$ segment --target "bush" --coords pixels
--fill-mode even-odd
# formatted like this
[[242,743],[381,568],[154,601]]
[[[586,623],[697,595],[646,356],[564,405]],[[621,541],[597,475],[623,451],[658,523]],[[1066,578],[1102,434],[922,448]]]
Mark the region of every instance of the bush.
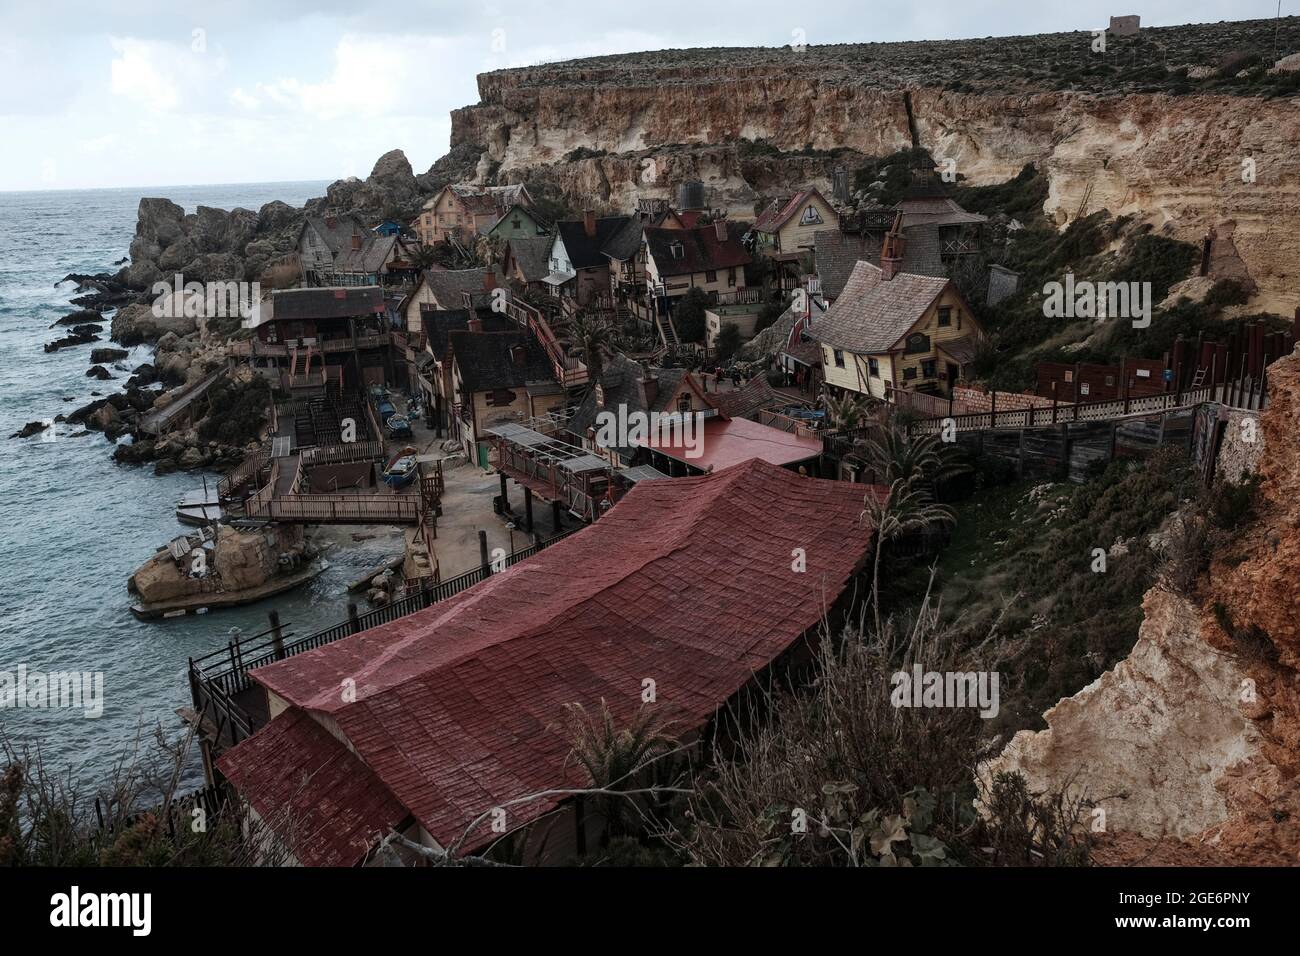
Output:
[[241,382],[225,377],[214,383],[208,391],[209,413],[198,426],[198,437],[205,442],[214,441],[230,445],[241,445],[258,439],[266,420],[270,397],[269,384],[258,375],[248,381]]
[[685,343],[692,343],[704,340],[706,333],[706,325],[705,312],[709,304],[708,295],[702,290],[693,286],[687,293],[678,299],[673,307],[672,318],[679,338]]

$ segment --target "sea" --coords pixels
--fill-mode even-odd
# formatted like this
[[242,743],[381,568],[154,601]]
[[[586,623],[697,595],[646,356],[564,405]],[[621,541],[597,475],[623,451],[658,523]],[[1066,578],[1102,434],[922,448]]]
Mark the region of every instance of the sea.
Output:
[[[156,727],[172,740],[184,731],[175,709],[188,704],[187,660],[226,646],[233,636],[250,636],[266,630],[268,612],[276,608],[289,633],[303,635],[346,618],[347,583],[388,557],[391,543],[362,541],[325,552],[331,568],[311,583],[260,604],[156,622],[138,622],[129,611],[128,576],[170,539],[187,530],[175,517],[175,505],[186,492],[203,487],[204,475],[189,472],[156,477],[151,466],[120,466],[112,460],[113,446],[102,434],[60,425],[53,437],[7,438],[27,422],[52,418],[122,388],[130,372],[112,369],[115,382],[87,378],[90,348],[111,345],[107,320],[99,343],[44,353],[43,344],[65,333],[49,326],[74,309],[75,285],[59,281],[69,273],[115,272],[134,234],[140,198],[164,195],[191,212],[199,205],[256,209],[274,199],[296,206],[325,193],[325,182],[282,183],[0,193],[0,742],[14,752],[40,758],[47,770],[90,792],[106,785],[118,767],[154,755]],[[91,716],[80,710],[3,706],[6,675],[15,681],[24,668],[28,679],[55,671],[102,676],[102,716]],[[151,359],[151,348],[142,345],[122,363],[128,370]],[[202,784],[197,760],[187,761],[187,783]],[[211,487],[219,476],[210,472],[205,478]]]

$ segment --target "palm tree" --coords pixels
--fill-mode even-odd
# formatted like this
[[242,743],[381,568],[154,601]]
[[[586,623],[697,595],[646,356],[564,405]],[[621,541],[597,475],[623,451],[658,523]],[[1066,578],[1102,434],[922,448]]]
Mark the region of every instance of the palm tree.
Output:
[[892,480],[885,495],[879,494],[874,488],[866,493],[859,523],[873,529],[876,536],[873,560],[872,601],[877,635],[881,634],[881,624],[879,602],[879,578],[882,552],[885,544],[909,533],[936,525],[952,524],[956,521],[952,509],[934,501],[924,476],[917,474],[910,477],[897,477]]
[[855,443],[854,452],[875,474],[877,482],[887,485],[899,478],[907,480],[919,478],[934,486],[970,470],[966,464],[954,459],[954,446],[941,442],[936,435],[931,434],[908,437],[901,429],[885,424],[877,424],[868,434]]
[[437,262],[437,254],[434,246],[422,244],[413,250],[411,254],[411,262],[422,271],[427,269]]
[[[666,731],[666,725],[659,721],[649,707],[644,706],[621,727],[602,698],[599,711],[591,714],[581,703],[567,704],[572,755],[588,774],[593,788],[607,790],[629,789],[641,783],[636,778],[672,749],[676,742]],[[622,835],[625,805],[628,798],[605,795],[598,802],[605,822],[601,843],[606,846],[610,837]]]
[[859,427],[865,422],[868,416],[868,408],[866,402],[862,397],[850,392],[845,392],[839,399],[830,396],[826,397],[827,416],[833,428],[841,431]]
[[580,358],[586,365],[589,371],[589,381],[594,384],[602,381],[604,362],[614,355],[614,331],[608,322],[591,314],[581,313],[568,322],[562,331],[560,337],[569,355]]

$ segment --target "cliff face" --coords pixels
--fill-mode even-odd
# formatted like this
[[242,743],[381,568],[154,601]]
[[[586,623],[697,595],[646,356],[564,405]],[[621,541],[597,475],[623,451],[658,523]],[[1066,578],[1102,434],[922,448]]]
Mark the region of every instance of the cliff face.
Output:
[[1128,658],[1088,687],[1047,711],[1048,731],[1018,733],[1003,753],[980,769],[986,780],[999,770],[1021,771],[1034,789],[1066,789],[1087,795],[1107,811],[1107,834],[1097,859],[1111,863],[1300,864],[1300,695],[1297,691],[1297,668],[1300,664],[1300,600],[1295,587],[1300,567],[1300,355],[1294,353],[1269,367],[1271,404],[1259,417],[1256,441],[1243,441],[1242,414],[1234,415],[1220,458],[1221,469],[1253,471],[1262,477],[1256,519],[1214,558],[1196,603],[1159,589],[1148,592],[1139,640]]
[[[814,47],[804,51],[692,50],[605,58],[480,75],[480,104],[453,112],[452,145],[478,144],[486,150],[483,168],[510,182],[541,173],[573,196],[596,196],[624,209],[638,196],[668,196],[683,178],[700,178],[709,189],[709,202],[748,216],[757,197],[805,179],[826,187],[832,166],[853,160],[814,152],[845,149],[880,157],[915,143],[957,163],[957,171],[975,185],[1007,180],[1029,161],[1041,165],[1052,181],[1046,211],[1062,224],[1076,215],[1086,195],[1088,211],[1104,208],[1167,227],[1178,237],[1197,242],[1214,224],[1236,222],[1235,241],[1249,273],[1260,284],[1261,307],[1291,311],[1286,296],[1300,250],[1300,231],[1293,224],[1300,201],[1300,113],[1292,99],[1252,97],[1246,76],[1192,83],[1185,71],[1235,48],[1273,47],[1267,22],[1144,31],[1131,48],[1112,49],[1114,57],[1155,66],[1139,73],[1106,72],[1089,59],[1087,34],[940,43]],[[766,140],[767,163],[753,162],[740,140]],[[1285,22],[1285,43],[1300,42],[1300,21]],[[1242,161],[1255,157],[1255,183],[1242,182]],[[577,149],[605,154],[566,160]]]

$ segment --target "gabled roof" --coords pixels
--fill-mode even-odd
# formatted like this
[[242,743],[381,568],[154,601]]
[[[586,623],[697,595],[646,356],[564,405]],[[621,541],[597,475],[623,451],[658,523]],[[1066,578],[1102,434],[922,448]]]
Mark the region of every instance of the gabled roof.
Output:
[[541,217],[532,209],[521,203],[515,203],[502,212],[501,216],[488,232],[491,232],[517,212],[525,217],[545,233],[549,233],[553,227],[551,223]]
[[[629,413],[645,413],[665,410],[688,372],[680,368],[650,369],[620,354],[606,360],[600,383],[606,409],[625,405]],[[574,434],[581,437],[593,426],[599,408],[595,388],[590,388],[571,419],[568,428]],[[648,399],[642,380],[651,374],[656,380],[653,399]]]
[[904,227],[923,223],[940,226],[978,224],[987,222],[988,218],[980,214],[967,212],[954,200],[945,196],[920,197],[904,198],[896,205],[896,209],[904,214]]
[[877,354],[891,350],[946,288],[950,279],[899,273],[889,281],[884,281],[880,267],[866,261],[860,261],[855,266],[842,292],[825,316],[815,321],[810,336],[826,345],[862,354]]
[[711,398],[715,406],[728,418],[753,418],[759,410],[779,404],[788,403],[789,399],[777,392],[768,382],[765,375],[757,374],[739,389],[713,394]]
[[[493,332],[474,332],[466,330],[456,330],[448,332],[448,341],[452,359],[459,370],[464,389],[471,393],[496,389],[521,387],[530,382],[550,381],[553,374],[552,364],[545,352],[530,333],[520,330]],[[523,348],[523,362],[516,361],[515,348]]]
[[[446,351],[449,334],[455,331],[466,331],[471,314],[469,310],[463,309],[442,310],[426,305],[421,306],[421,323],[426,336],[427,350],[440,361]],[[515,323],[504,315],[494,312],[489,308],[481,307],[475,309],[475,314],[480,321],[484,332],[503,332],[517,329]]]
[[352,249],[349,245],[336,254],[334,261],[334,272],[341,273],[377,274],[393,255],[399,241],[396,235],[377,235],[372,233],[365,237],[359,249]]
[[[821,291],[829,299],[838,298],[858,261],[864,260],[879,264],[882,236],[874,233],[845,234],[836,229],[818,231],[814,235],[815,266],[821,283]],[[947,277],[947,270],[940,255],[940,242],[937,225],[929,224],[917,224],[903,227],[903,246],[902,271],[915,275]]]
[[[464,303],[463,292],[480,293],[485,291],[485,278],[489,269],[480,267],[460,270],[426,270],[422,281],[443,308],[453,309],[462,307]],[[496,286],[504,285],[504,279],[498,265],[490,267],[495,274]]]
[[596,217],[594,236],[587,236],[583,219],[561,221],[556,224],[557,234],[563,244],[569,260],[575,269],[604,267],[608,265],[603,253],[607,245],[617,238],[630,220],[637,218],[630,216]]
[[471,215],[501,214],[515,204],[532,206],[532,199],[523,184],[483,187],[460,184],[452,184],[445,187],[423,204],[423,209],[433,209],[445,191],[450,190]]
[[385,313],[386,309],[382,287],[377,286],[339,286],[286,289],[273,291],[270,300],[272,312],[268,318],[281,321],[293,320],[343,318]]
[[[565,705],[576,702],[593,709],[604,699],[621,725],[641,706],[642,680],[651,674],[656,682],[655,717],[689,740],[734,695],[818,623],[866,558],[873,535],[859,525],[865,485],[808,478],[756,460],[706,476],[638,482],[601,520],[452,598],[405,617],[251,672],[252,678],[295,708],[329,721],[378,781],[444,848],[461,839],[475,820],[483,819],[460,848],[470,853],[492,839],[491,809],[505,806],[510,830],[553,810],[565,797],[520,798],[589,783],[572,755]],[[253,743],[261,732],[220,758],[221,771],[247,786],[293,757]],[[808,555],[806,572],[792,576],[789,557],[796,547]],[[338,809],[327,801],[305,812],[329,819]],[[338,693],[345,678],[356,688],[355,696]]]
[[548,236],[512,238],[508,241],[509,254],[517,264],[525,282],[541,281],[550,273],[549,260],[554,238]]
[[[644,230],[648,254],[654,261],[659,276],[683,275],[724,269],[749,264],[753,260],[738,237],[739,227],[728,222],[726,240],[718,239],[714,224],[691,229],[648,228]],[[680,257],[673,254],[674,247],[680,247]]]
[[623,226],[611,236],[602,249],[602,254],[616,261],[625,261],[632,258],[636,255],[642,244],[644,224],[638,216],[631,216]]
[[370,232],[360,220],[350,216],[310,216],[305,219],[302,227],[299,231],[299,241],[304,230],[311,226],[320,236],[330,251],[333,256],[349,247],[353,233],[367,236]]
[[790,198],[773,200],[763,211],[753,225],[755,231],[767,233],[775,233],[810,200],[815,196],[827,207],[834,209],[815,187],[807,187]]

